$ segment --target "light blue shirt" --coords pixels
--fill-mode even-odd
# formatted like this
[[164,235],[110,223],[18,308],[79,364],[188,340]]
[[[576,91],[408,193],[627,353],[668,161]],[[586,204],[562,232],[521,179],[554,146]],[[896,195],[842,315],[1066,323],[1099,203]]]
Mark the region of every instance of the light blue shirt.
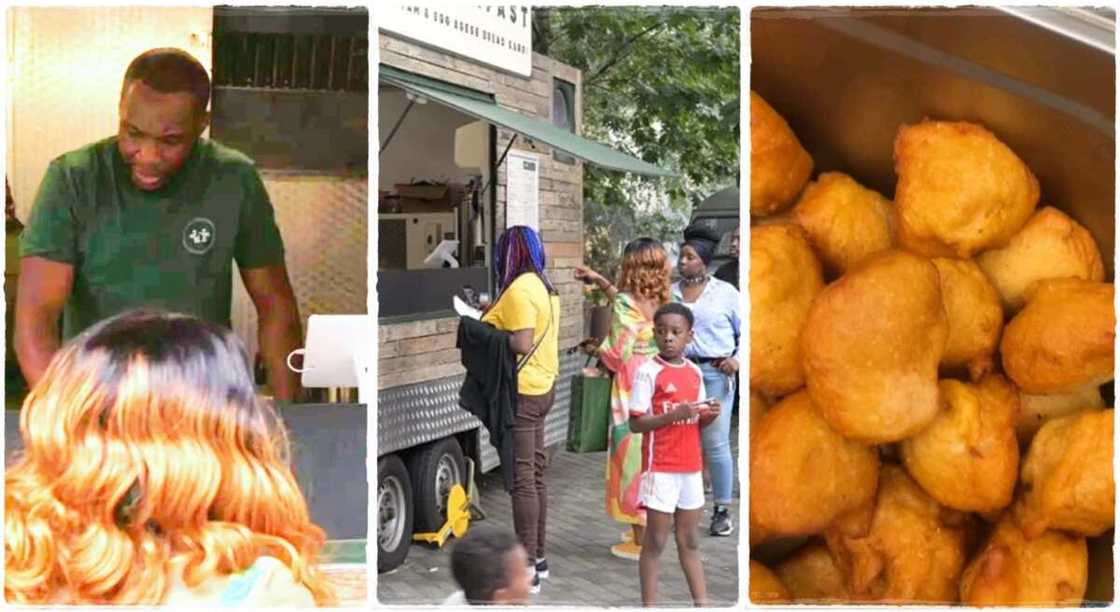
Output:
[[703,357],[709,358],[730,356],[738,358],[741,319],[739,308],[739,293],[732,284],[710,276],[707,284],[698,299],[693,303],[684,302],[679,281],[673,284],[672,291],[674,301],[680,302],[689,307],[693,313],[695,320],[693,328],[694,339],[686,349],[685,356],[690,358]]

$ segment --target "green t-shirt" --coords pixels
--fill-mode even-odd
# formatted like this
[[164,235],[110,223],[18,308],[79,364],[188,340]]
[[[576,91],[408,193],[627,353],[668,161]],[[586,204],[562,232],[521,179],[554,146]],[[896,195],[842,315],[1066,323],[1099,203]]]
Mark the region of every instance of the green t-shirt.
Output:
[[230,323],[233,260],[243,269],[283,264],[283,247],[267,192],[250,158],[210,140],[198,139],[182,169],[160,190],[146,193],[132,186],[129,169],[118,151],[116,136],[60,156],[49,165],[34,202],[29,222],[21,237],[21,257],[36,256],[74,266],[74,286],[64,309],[63,336],[68,339],[100,320],[135,307],[151,307],[186,313],[229,327]]

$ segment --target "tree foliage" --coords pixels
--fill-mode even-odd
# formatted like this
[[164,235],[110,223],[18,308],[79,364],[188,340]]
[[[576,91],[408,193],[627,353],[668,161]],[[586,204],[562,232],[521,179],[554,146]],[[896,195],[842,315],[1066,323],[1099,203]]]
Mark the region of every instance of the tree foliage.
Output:
[[712,193],[737,181],[739,158],[740,85],[739,12],[736,8],[661,7],[553,7],[533,9],[534,50],[582,70],[582,133],[653,164],[679,172],[678,178],[640,177],[584,165],[586,260],[592,265],[613,273],[622,244],[642,234],[664,240],[677,240],[693,206]]

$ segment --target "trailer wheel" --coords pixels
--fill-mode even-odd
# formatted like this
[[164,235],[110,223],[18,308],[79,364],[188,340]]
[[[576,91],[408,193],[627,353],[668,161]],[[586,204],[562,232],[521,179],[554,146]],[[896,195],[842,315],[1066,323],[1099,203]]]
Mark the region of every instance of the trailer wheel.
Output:
[[389,571],[399,566],[405,559],[411,545],[413,526],[413,495],[408,472],[400,458],[394,454],[379,458],[377,470],[378,478],[378,523],[377,527],[378,549],[377,567],[379,573]]
[[447,501],[451,488],[456,484],[466,485],[464,455],[457,441],[449,437],[435,442],[418,450],[409,461],[409,468],[415,500],[415,523],[417,532],[437,532],[447,520]]

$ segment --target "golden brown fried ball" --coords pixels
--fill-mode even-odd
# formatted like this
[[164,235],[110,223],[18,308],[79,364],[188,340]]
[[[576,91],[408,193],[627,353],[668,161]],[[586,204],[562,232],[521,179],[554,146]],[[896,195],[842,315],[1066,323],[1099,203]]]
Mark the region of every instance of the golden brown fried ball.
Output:
[[792,213],[793,221],[805,231],[811,244],[828,270],[834,274],[842,274],[873,255],[891,248],[894,244],[894,212],[891,202],[875,191],[863,187],[848,175],[837,172],[825,172],[806,187]]
[[809,178],[813,165],[812,159],[800,143],[786,121],[760,96],[752,90],[750,117],[751,139],[751,186],[750,207],[752,215],[768,215],[780,211],[792,203]]
[[1010,315],[1018,311],[1023,305],[1027,288],[1036,281],[1045,279],[1071,277],[1094,281],[1103,281],[1105,272],[1100,251],[1091,234],[1082,226],[1058,209],[1047,206],[1037,211],[1017,234],[1013,236],[1007,246],[979,254],[976,260],[1000,294],[1005,311]]
[[758,604],[775,604],[789,602],[791,598],[789,591],[777,576],[768,568],[758,561],[750,560],[749,597],[751,602]]
[[979,125],[963,122],[925,121],[914,125],[900,127],[894,146],[895,169],[898,176],[895,198],[898,216],[899,242],[909,250],[928,256],[967,258],[980,251],[1005,245],[1030,217],[1039,199],[1039,185],[1034,175],[1013,152],[990,132]]
[[878,477],[879,460],[874,448],[847,440],[828,426],[806,392],[800,391],[786,398],[766,413],[751,436],[749,461],[750,513],[757,525],[774,534],[786,536],[807,535],[821,531],[840,514],[868,503],[873,499]]
[[750,339],[751,361],[750,386],[773,396],[780,396],[800,388],[804,383],[799,347],[799,338],[811,303],[824,286],[819,264],[801,229],[792,225],[775,225],[751,228],[751,258],[750,281],[751,316]]
[[942,295],[948,322],[948,340],[941,364],[949,372],[967,368],[973,380],[978,380],[993,367],[993,357],[1003,324],[1003,315],[998,294],[977,264],[970,260],[935,258],[933,262],[940,276]]
[[754,389],[750,389],[750,401],[749,424],[752,437],[758,425],[763,415],[770,409],[769,403],[763,395]]
[[847,438],[870,444],[898,441],[914,434],[931,421],[939,410],[937,385],[938,367],[946,344],[947,326],[937,270],[930,260],[897,250],[875,256],[824,289],[813,303],[802,335],[802,353],[807,389],[830,425]]
[[1026,305],[1005,328],[1000,349],[1004,371],[1023,391],[1033,394],[1068,393],[1092,384],[1101,384],[1113,378],[1114,359],[1115,315],[1113,308],[1114,286],[1110,284],[1068,278],[1043,280],[1034,283],[1028,291]]
[[885,465],[881,471],[878,495],[869,528],[864,534],[854,536],[842,533],[835,527],[826,531],[826,540],[839,568],[848,578],[848,588],[853,600],[889,603],[944,603],[956,601],[959,578],[965,562],[966,529],[961,524],[946,520],[946,516],[959,517],[945,512],[943,508],[923,491],[899,466]]
[[1027,539],[1011,516],[1005,516],[997,525],[985,547],[970,563],[963,573],[960,588],[960,597],[963,604],[973,606],[1034,606],[1038,607],[1079,606],[1086,590],[1088,571],[1088,552],[1085,538],[1058,531],[1047,531],[1034,539]]
[[750,514],[749,521],[749,546],[753,548],[766,542],[772,538],[772,535],[760,526],[758,524],[753,514]]
[[1021,477],[1025,490],[1021,506],[1017,508],[1019,521],[1024,533],[1032,539],[1048,529],[1060,529],[1088,536],[1098,536],[1114,525],[1113,423],[1114,411],[1110,409],[1055,419],[1043,425],[1033,439],[1022,464]]
[[847,580],[833,559],[824,541],[814,540],[800,549],[796,553],[775,566],[774,571],[782,582],[789,590],[792,601],[803,604],[818,604],[843,603],[850,600],[847,588]]
[[999,375],[990,375],[977,385],[968,384],[954,380],[944,380],[940,383],[942,410],[932,423],[912,437],[901,442],[901,452],[904,463],[911,476],[939,503],[963,511],[990,512],[1010,505],[1018,477],[1019,451],[1014,426],[1018,405],[1018,390]]
[[1021,442],[1028,442],[1046,421],[1078,413],[1105,409],[1105,405],[1098,385],[1092,384],[1069,393],[1044,395],[1034,395],[1020,392],[1020,410],[1016,425],[1017,435]]

